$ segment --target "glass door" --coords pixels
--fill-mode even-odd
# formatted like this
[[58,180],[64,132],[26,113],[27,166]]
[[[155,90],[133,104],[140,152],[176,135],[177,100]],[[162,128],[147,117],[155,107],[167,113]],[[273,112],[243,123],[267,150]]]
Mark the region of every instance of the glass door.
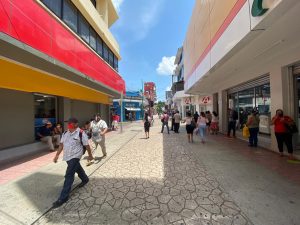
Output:
[[[294,80],[295,88],[295,102],[296,120],[297,127],[300,128],[300,74],[299,74],[295,76],[295,82]],[[300,132],[299,132],[295,134],[296,138],[295,138],[297,149],[300,149]]]

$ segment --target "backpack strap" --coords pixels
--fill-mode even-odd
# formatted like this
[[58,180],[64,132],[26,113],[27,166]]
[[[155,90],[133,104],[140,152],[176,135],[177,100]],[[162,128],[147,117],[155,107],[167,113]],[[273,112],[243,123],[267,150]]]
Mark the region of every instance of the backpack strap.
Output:
[[86,150],[86,148],[83,144],[82,140],[82,136],[84,131],[81,129],[80,130],[79,135],[81,146],[82,144],[83,150],[83,154],[85,154]]

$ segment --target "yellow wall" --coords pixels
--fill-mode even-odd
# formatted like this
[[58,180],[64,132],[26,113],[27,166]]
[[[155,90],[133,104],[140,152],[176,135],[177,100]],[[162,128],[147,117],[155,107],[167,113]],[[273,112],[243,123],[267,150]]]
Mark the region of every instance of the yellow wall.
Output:
[[185,75],[189,74],[199,58],[205,50],[209,45],[212,39],[217,32],[227,16],[231,10],[238,0],[206,0],[204,1],[200,0],[196,0],[192,15],[186,36],[184,43],[184,55]]
[[0,81],[0,87],[3,88],[16,90],[28,92],[32,92],[48,94],[66,97],[73,99],[105,104],[110,104],[109,96],[90,88],[79,85],[42,72],[31,69],[0,58],[0,66],[1,70]]

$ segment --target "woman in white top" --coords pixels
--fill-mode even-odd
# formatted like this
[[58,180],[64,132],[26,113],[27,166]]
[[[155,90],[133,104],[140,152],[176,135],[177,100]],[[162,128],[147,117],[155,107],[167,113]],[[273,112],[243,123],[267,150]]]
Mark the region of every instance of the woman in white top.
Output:
[[211,124],[211,134],[217,134],[218,132],[218,125],[219,121],[218,119],[218,115],[214,110],[213,112]]
[[197,122],[197,126],[199,130],[199,134],[201,138],[201,142],[204,143],[205,143],[205,138],[206,124],[208,121],[206,117],[204,112],[201,112],[200,117],[199,117]]

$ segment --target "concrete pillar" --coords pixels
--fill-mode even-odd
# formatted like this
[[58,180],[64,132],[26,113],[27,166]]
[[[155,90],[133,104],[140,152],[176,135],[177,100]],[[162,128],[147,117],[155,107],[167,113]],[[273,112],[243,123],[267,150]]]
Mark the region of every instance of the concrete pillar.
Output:
[[[283,77],[282,71],[280,67],[274,67],[270,72],[270,84],[271,100],[271,104],[270,108],[271,114],[271,118],[274,116],[277,109],[283,109],[285,112],[285,108],[287,107],[287,103],[285,107],[284,108],[283,99],[283,90],[284,86]],[[271,149],[275,151],[277,151],[277,143],[276,138],[274,132],[274,128],[272,125],[271,130]]]
[[227,123],[228,125],[227,116],[228,110],[227,95],[227,91],[221,91],[218,93],[219,111],[219,128],[220,132],[225,133],[227,132]]
[[67,130],[67,120],[71,117],[72,109],[72,100],[68,98],[63,98],[63,122],[64,130]]
[[107,0],[97,0],[97,2],[96,6],[97,10],[100,14],[105,23],[108,24],[108,4]]

